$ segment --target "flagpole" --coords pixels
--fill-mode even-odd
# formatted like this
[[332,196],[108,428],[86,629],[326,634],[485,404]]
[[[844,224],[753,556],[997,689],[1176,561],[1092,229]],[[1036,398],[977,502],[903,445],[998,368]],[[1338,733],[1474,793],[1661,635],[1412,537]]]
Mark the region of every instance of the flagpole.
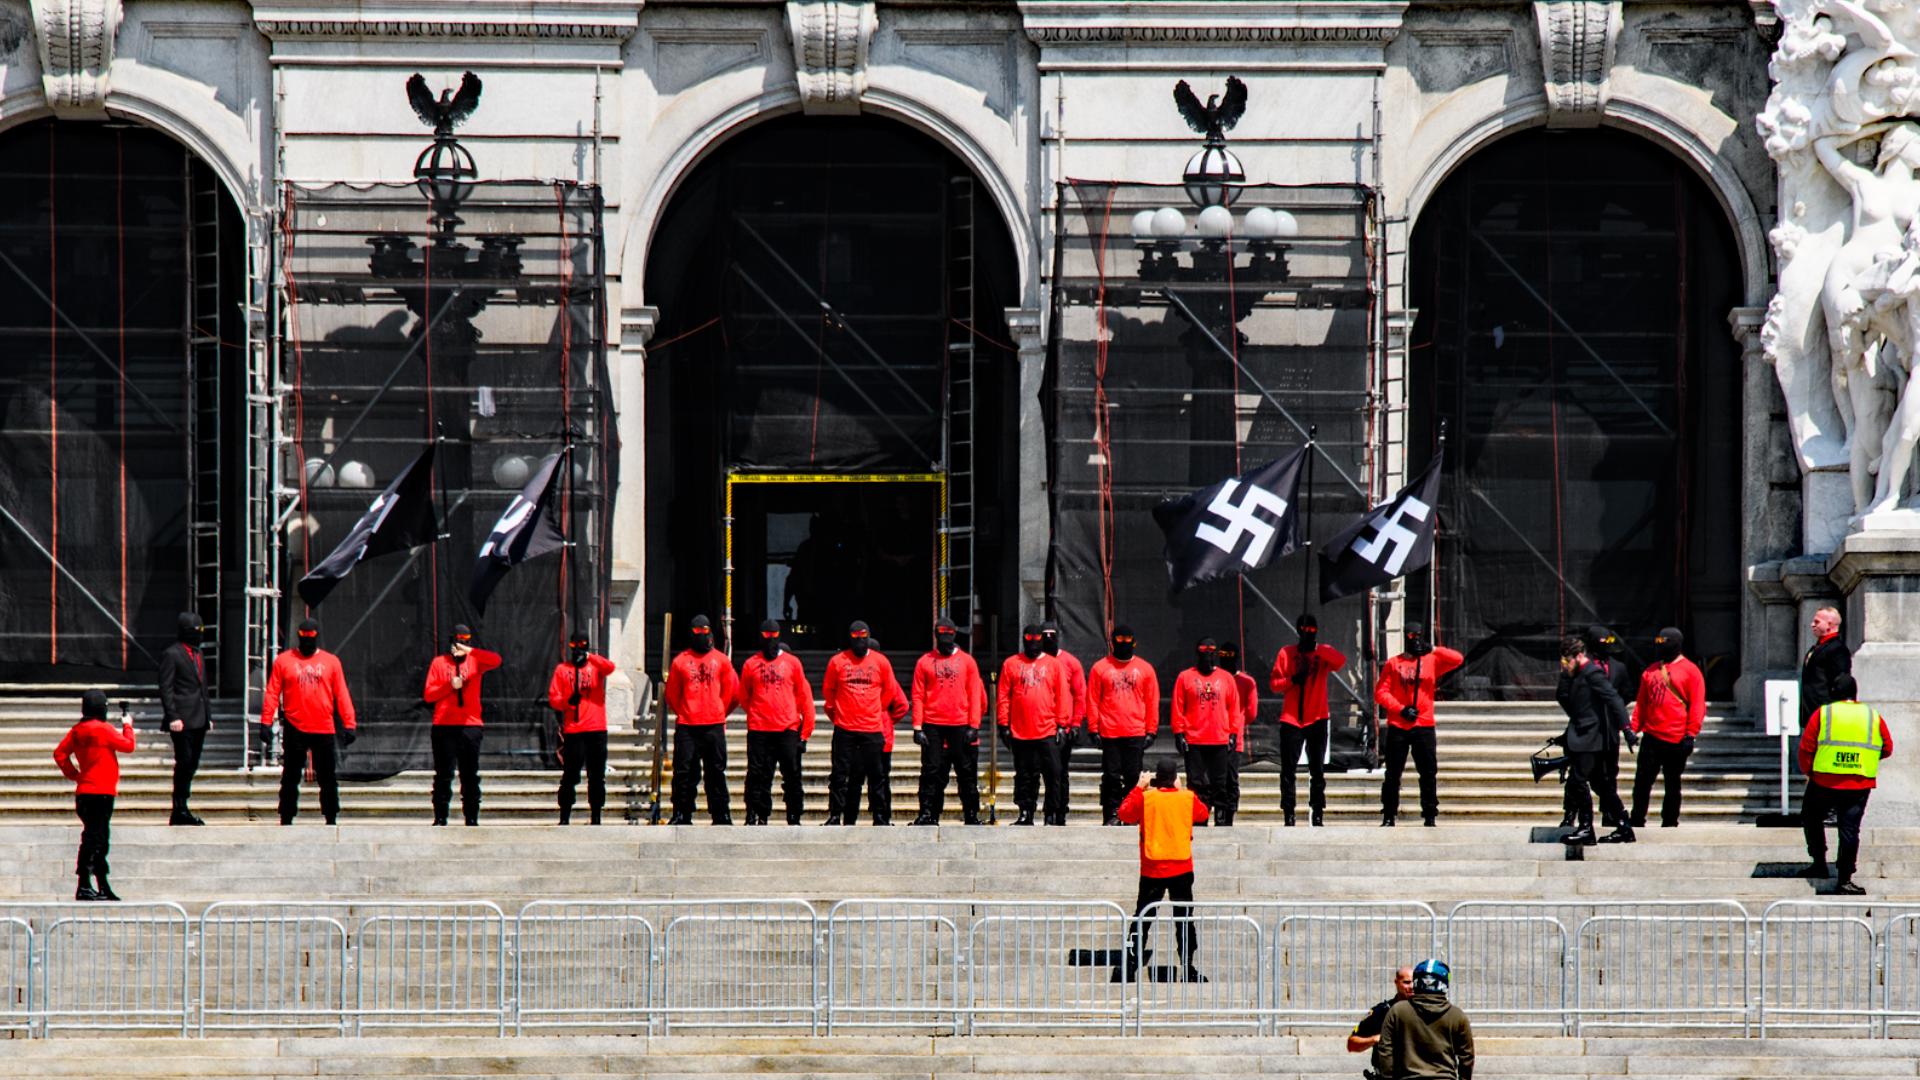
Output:
[[[447,503],[447,492],[445,476],[445,446],[447,441],[442,420],[434,419],[435,457],[434,465],[441,511],[441,538],[450,541],[452,526]],[[444,567],[444,577],[447,590],[447,604],[452,605],[454,598],[452,571],[452,560],[453,554],[450,543],[446,560],[439,560],[435,551],[435,561]],[[439,606],[437,601],[434,605],[435,621],[431,641],[436,650],[441,640],[441,628],[438,620]],[[438,586],[436,582],[434,589],[437,597]]]
[[1314,462],[1317,452],[1317,423],[1308,427],[1306,481],[1301,500],[1301,510],[1303,518],[1302,577],[1302,590],[1301,611],[1308,610],[1311,605],[1309,591],[1313,541],[1312,532],[1312,500],[1311,493],[1313,484]]
[[[1435,535],[1433,547],[1433,556],[1429,564],[1429,598],[1426,622],[1430,641],[1435,640],[1437,633],[1435,622],[1437,615],[1437,595],[1440,584],[1437,534],[1439,508],[1436,504],[1432,511],[1435,517]],[[1438,456],[1443,462],[1448,436],[1448,418],[1440,417],[1438,431]],[[1444,484],[1444,464],[1439,482]]]

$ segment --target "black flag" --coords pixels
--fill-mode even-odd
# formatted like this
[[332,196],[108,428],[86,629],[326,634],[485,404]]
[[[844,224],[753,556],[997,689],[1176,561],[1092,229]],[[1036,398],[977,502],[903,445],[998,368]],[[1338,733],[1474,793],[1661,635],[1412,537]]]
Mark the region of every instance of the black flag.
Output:
[[1225,479],[1193,494],[1163,501],[1152,512],[1166,536],[1165,555],[1172,592],[1178,593],[1187,587],[1259,569],[1276,557],[1295,551],[1302,542],[1298,512],[1300,479],[1308,448],[1303,448],[1233,479]]
[[1426,567],[1432,558],[1437,511],[1437,499],[1444,449],[1418,478],[1401,490],[1392,500],[1376,506],[1330,540],[1321,551],[1321,603],[1365,591]]
[[429,443],[407,468],[390,483],[334,550],[297,583],[296,589],[308,607],[316,609],[340,581],[365,559],[407,550],[437,540],[441,528],[433,504],[431,485],[435,446]]
[[470,584],[469,597],[475,611],[483,615],[489,595],[511,567],[527,560],[561,548],[565,542],[559,519],[559,496],[562,489],[562,461],[570,455],[564,452],[547,456],[530,480],[497,520],[478,557]]

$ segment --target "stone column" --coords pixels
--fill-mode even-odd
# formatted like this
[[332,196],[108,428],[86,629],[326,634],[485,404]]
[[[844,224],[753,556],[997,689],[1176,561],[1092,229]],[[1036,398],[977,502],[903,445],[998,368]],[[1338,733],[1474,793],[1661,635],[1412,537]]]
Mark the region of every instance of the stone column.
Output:
[[1869,813],[1872,823],[1905,824],[1920,820],[1920,763],[1913,752],[1920,737],[1920,528],[1913,531],[1876,530],[1853,532],[1827,560],[1828,575],[1845,598],[1842,609],[1844,638],[1854,650],[1853,673],[1859,685],[1860,699],[1879,709],[1887,719],[1897,754],[1883,763]]
[[1742,349],[1742,458],[1747,464],[1742,474],[1742,565],[1746,566],[1747,589],[1742,601],[1742,671],[1735,690],[1741,710],[1763,722],[1761,697],[1766,679],[1798,677],[1797,627],[1806,621],[1799,611],[1801,604],[1829,602],[1838,597],[1825,575],[1824,557],[1791,559],[1800,549],[1800,470],[1786,426],[1775,417],[1783,410],[1777,380],[1762,343],[1765,308],[1737,307],[1727,317],[1733,334]]
[[1046,424],[1039,395],[1046,361],[1043,310],[1011,308],[1005,310],[1006,323],[1017,347],[1019,422],[1018,426],[1017,559],[1021,592],[1018,622],[1040,621],[1044,613],[1046,568],[1051,523],[1048,511]]
[[620,339],[614,363],[610,365],[611,392],[620,439],[618,462],[619,482],[612,505],[612,549],[609,553],[610,575],[608,655],[625,671],[645,670],[647,635],[644,605],[644,572],[646,556],[646,479],[645,384],[646,346],[658,325],[659,310],[644,306],[623,309],[620,315]]

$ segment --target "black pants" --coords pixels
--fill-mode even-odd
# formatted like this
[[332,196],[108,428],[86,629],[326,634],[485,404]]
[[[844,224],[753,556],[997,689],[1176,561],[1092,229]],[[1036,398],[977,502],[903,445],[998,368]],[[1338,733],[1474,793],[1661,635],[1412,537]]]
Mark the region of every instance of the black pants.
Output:
[[95,874],[103,878],[108,874],[107,858],[109,847],[110,820],[113,812],[115,796],[101,794],[77,794],[75,798],[76,812],[83,824],[76,863],[76,874],[82,878]]
[[559,808],[569,812],[575,803],[577,786],[584,768],[588,790],[588,806],[597,815],[604,808],[606,801],[605,772],[608,754],[608,733],[604,731],[585,731],[561,735],[561,750],[563,771],[557,794]]
[[[312,761],[324,821],[335,823],[339,810],[336,739],[334,734],[308,734],[287,724],[282,724],[282,772],[279,794],[279,813],[282,823],[291,823],[298,814],[299,790],[309,757]],[[441,729],[435,728],[436,737]]]
[[1399,808],[1401,781],[1410,753],[1418,773],[1422,814],[1423,818],[1437,817],[1437,746],[1435,728],[1419,727],[1406,730],[1388,726],[1383,733],[1383,754],[1386,770],[1381,796],[1383,816],[1396,816]]
[[1661,811],[1661,824],[1667,827],[1677,827],[1682,803],[1682,775],[1690,753],[1681,743],[1664,741],[1648,735],[1643,737],[1638,753],[1636,773],[1633,784],[1632,824],[1637,828],[1645,825],[1656,773],[1664,773],[1664,793]]
[[723,723],[697,725],[675,724],[671,815],[677,819],[690,819],[694,811],[700,786],[704,781],[709,819],[716,823],[730,819],[730,797],[726,777],[726,729]]
[[1594,802],[1597,798],[1602,813],[1619,823],[1628,820],[1617,791],[1617,786],[1607,768],[1610,750],[1593,751],[1569,751],[1566,756],[1568,766],[1564,807],[1574,818],[1577,826],[1592,825]]
[[446,821],[451,801],[452,780],[456,765],[459,773],[463,814],[466,824],[477,825],[481,798],[479,759],[484,729],[479,726],[436,725],[432,728],[431,741],[435,776],[431,790],[435,822]]
[[172,811],[174,815],[185,815],[189,813],[189,802],[193,780],[201,761],[207,729],[203,727],[170,733],[174,754],[172,798]]
[[1118,808],[1130,791],[1138,784],[1143,768],[1143,760],[1148,736],[1108,736],[1101,739],[1102,769],[1100,800],[1103,821],[1115,820]]
[[872,821],[877,823],[891,822],[890,755],[885,749],[886,735],[882,732],[856,732],[836,728],[833,733],[829,782],[829,815],[850,826],[857,822],[862,785],[866,785]]
[[771,790],[773,777],[777,766],[782,782],[786,817],[789,824],[799,824],[804,810],[804,794],[801,778],[801,754],[799,732],[796,728],[782,731],[749,731],[747,735],[747,769],[744,795],[746,812],[749,818],[768,819],[772,811]]
[[977,819],[979,807],[977,730],[969,726],[927,723],[922,728],[927,744],[921,748],[921,767],[919,783],[919,813],[938,821],[944,810],[947,779],[950,770],[955,775],[961,807],[966,820]]
[[1238,756],[1231,744],[1189,744],[1186,756],[1187,787],[1208,805],[1212,813],[1212,822],[1217,825],[1230,825],[1239,800]]
[[[1061,785],[1062,749],[1052,736],[1039,739],[1010,738],[1015,768],[1014,796],[1016,805],[1023,815],[1032,814],[1039,804],[1049,819],[1057,813],[1065,814],[1066,797]],[[1040,804],[1040,793],[1043,783],[1045,787],[1045,801]]]
[[1324,719],[1302,727],[1283,722],[1279,725],[1280,749],[1281,801],[1283,812],[1290,814],[1296,809],[1298,763],[1304,748],[1310,777],[1309,807],[1314,811],[1322,811],[1325,806],[1325,761],[1330,730],[1330,720]]
[[1848,790],[1828,788],[1809,782],[1803,795],[1801,815],[1808,853],[1814,863],[1825,863],[1827,849],[1824,820],[1828,811],[1836,812],[1839,843],[1835,865],[1838,880],[1849,881],[1857,869],[1860,829],[1872,789]]
[[1191,968],[1195,960],[1197,937],[1191,920],[1193,896],[1194,873],[1190,871],[1173,877],[1157,878],[1142,876],[1139,880],[1135,916],[1130,929],[1127,953],[1130,970],[1137,971],[1143,962],[1143,952],[1152,926],[1143,918],[1149,907],[1163,898],[1171,900],[1170,915],[1180,920],[1177,947],[1183,967]]

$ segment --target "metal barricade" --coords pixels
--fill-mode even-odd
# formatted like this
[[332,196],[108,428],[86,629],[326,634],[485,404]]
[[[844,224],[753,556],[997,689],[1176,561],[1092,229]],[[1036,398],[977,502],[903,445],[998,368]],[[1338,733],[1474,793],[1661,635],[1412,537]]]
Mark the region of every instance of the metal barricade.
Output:
[[124,903],[105,909],[93,904],[40,908],[40,988],[33,1008],[43,1034],[58,1027],[85,1030],[164,1030],[186,1035],[189,1030],[188,959],[189,916],[177,903]]
[[661,932],[660,1029],[663,1035],[676,1028],[793,1029],[815,1030],[819,1017],[817,917],[812,905],[800,900],[719,900],[656,905],[672,913]]
[[[1881,1036],[1891,1038],[1897,1028],[1910,1028],[1920,1023],[1920,911],[1902,911],[1889,914],[1878,935],[1877,950],[1881,965],[1882,998],[1880,1004]],[[1885,904],[1875,910],[1886,911]]]
[[197,1031],[244,1030],[258,1034],[273,1029],[296,1031],[329,1030],[346,1035],[350,1017],[347,976],[349,950],[347,928],[340,919],[306,905],[246,902],[215,902],[202,911],[199,921]]
[[923,1029],[939,1033],[958,1033],[964,1028],[967,1011],[965,970],[968,964],[959,927],[968,925],[978,906],[967,902],[882,899],[841,900],[830,909],[825,922],[826,963],[824,1007],[825,1032],[830,1035],[847,1028]]
[[1737,1028],[1744,1036],[1749,1029],[1749,920],[1743,908],[1715,915],[1601,914],[1584,920],[1573,939],[1577,950],[1574,1036],[1591,1027],[1634,1027]]
[[[1268,966],[1259,922],[1249,915],[1160,901],[1139,916],[1130,928],[1129,945],[1135,932],[1142,935],[1141,959],[1133,983],[1136,992],[1135,1031],[1203,1029],[1257,1034],[1264,1030],[1270,1000],[1266,977]],[[1176,962],[1170,965],[1163,960],[1171,955]]]
[[1280,903],[1260,906],[1274,913],[1272,940],[1273,1015],[1278,1026],[1348,1027],[1377,1002],[1392,995],[1394,971],[1434,955],[1438,947],[1438,917],[1427,904],[1414,902],[1354,902],[1346,903]]
[[522,908],[516,920],[514,996],[516,1033],[543,1028],[587,1028],[616,1033],[650,1033],[652,1024],[655,935],[653,924],[624,901],[533,901]]
[[[1861,904],[1838,904],[1815,900],[1787,900],[1770,903],[1761,916],[1759,992],[1756,1007],[1760,1037],[1796,1029],[1858,1029],[1871,1033],[1876,1016],[1874,989],[1884,949],[1869,920],[1877,909]],[[1895,973],[1888,970],[1886,995],[1895,995]]]
[[[1131,918],[1116,903],[1096,902],[1037,903],[1015,914],[988,914],[975,919],[968,931],[968,1033],[992,1029],[1109,1028],[1122,1033],[1127,1028],[1129,987],[1124,967],[1114,967],[1122,954]],[[995,910],[1007,910],[1008,905],[994,905]]]
[[37,954],[35,934],[26,919],[9,916],[0,918],[0,992],[6,996],[0,1002],[0,1030],[15,1030],[30,1033],[35,1025],[35,998],[34,973]]
[[1550,1028],[1558,1034],[1571,1030],[1571,1012],[1568,1006],[1569,932],[1557,919],[1544,915],[1463,915],[1455,914],[1447,920],[1445,958],[1452,972],[1450,997],[1471,1015],[1476,1028]]
[[504,1036],[510,1007],[506,1001],[507,925],[503,912],[490,901],[373,904],[352,930],[355,989],[353,1019],[356,1034],[367,1029],[418,1026],[489,1028]]

